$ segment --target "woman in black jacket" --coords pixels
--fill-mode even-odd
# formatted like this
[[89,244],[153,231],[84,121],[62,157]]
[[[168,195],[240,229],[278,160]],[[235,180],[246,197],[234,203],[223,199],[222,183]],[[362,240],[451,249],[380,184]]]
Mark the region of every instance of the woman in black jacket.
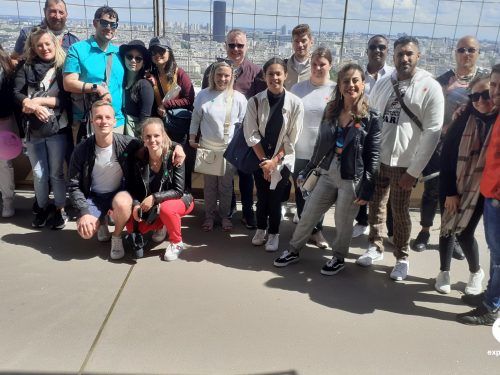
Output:
[[64,227],[68,219],[64,209],[66,198],[66,186],[63,167],[68,139],[67,132],[71,130],[68,125],[72,123],[70,116],[71,104],[70,95],[64,91],[62,80],[62,69],[66,55],[55,35],[48,29],[44,27],[36,27],[32,31],[27,40],[23,57],[25,61],[17,70],[14,85],[14,100],[22,109],[26,127],[26,145],[29,158],[33,171],[35,193],[39,209],[32,223],[32,227],[39,228],[45,226],[49,214],[48,210],[50,187],[52,187],[56,209],[52,224],[52,229],[60,229]]
[[311,231],[324,213],[335,203],[335,215],[336,235],[333,244],[333,257],[320,269],[323,275],[334,275],[344,268],[344,259],[348,252],[352,233],[352,224],[360,205],[366,205],[374,191],[374,176],[378,169],[381,123],[379,115],[368,108],[367,98],[364,94],[364,83],[365,79],[363,70],[358,64],[347,64],[340,70],[333,100],[326,107],[314,148],[313,155],[306,168],[299,173],[297,185],[301,186],[308,173],[316,167],[320,167],[320,176],[316,185],[306,200],[302,216],[294,232],[290,245],[274,263],[278,268],[299,261],[299,252],[309,239]]
[[153,239],[156,243],[164,240],[167,230],[169,235],[169,243],[165,252],[164,259],[168,261],[176,260],[183,247],[181,232],[181,217],[193,211],[194,203],[192,196],[185,192],[185,169],[184,164],[175,167],[172,161],[172,155],[175,146],[166,133],[162,121],[158,118],[149,118],[144,121],[142,135],[145,146],[136,152],[131,159],[132,164],[130,168],[131,174],[128,178],[128,190],[134,201],[130,219],[127,225],[128,233],[138,232],[143,233],[154,230]]

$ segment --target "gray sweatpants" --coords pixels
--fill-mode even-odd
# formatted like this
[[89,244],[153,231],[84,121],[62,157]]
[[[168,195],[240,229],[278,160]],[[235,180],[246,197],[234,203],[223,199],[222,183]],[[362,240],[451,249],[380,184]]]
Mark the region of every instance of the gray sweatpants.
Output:
[[232,163],[226,162],[226,171],[224,176],[216,176],[204,174],[204,191],[205,213],[205,218],[210,219],[215,219],[217,215],[221,218],[227,218],[230,212],[233,187],[233,177],[236,171]]
[[356,198],[355,191],[356,186],[354,180],[345,180],[341,179],[340,170],[340,162],[336,156],[332,161],[328,171],[323,170],[316,186],[309,197],[307,198],[301,218],[297,225],[290,243],[290,251],[299,252],[306,243],[310,237],[312,230],[318,222],[322,215],[335,203],[335,216],[336,235],[332,244],[333,255],[338,258],[345,258],[348,252],[352,235],[353,222],[359,210],[359,206],[353,202]]

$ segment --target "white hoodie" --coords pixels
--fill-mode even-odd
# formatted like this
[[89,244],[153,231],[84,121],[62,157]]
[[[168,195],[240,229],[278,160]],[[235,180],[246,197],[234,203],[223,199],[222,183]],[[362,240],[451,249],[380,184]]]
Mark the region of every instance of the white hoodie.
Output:
[[[403,99],[408,108],[418,117],[423,126],[423,132],[412,121],[402,108],[399,119],[398,124],[384,122],[382,127],[380,153],[380,162],[388,166],[407,167],[407,173],[416,178],[420,175],[430,159],[438,143],[444,118],[444,98],[441,87],[431,74],[423,69],[417,68],[416,74],[412,78]],[[390,77],[397,79],[397,73],[395,69],[390,76],[386,76],[379,80],[370,93],[370,106],[384,114],[389,99],[394,91]]]

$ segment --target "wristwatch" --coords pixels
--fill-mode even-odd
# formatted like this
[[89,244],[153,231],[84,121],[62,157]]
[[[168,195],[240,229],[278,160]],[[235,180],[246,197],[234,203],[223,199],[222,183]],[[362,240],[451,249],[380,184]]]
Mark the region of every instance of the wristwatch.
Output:
[[94,83],[91,88],[92,92],[97,92],[98,85]]

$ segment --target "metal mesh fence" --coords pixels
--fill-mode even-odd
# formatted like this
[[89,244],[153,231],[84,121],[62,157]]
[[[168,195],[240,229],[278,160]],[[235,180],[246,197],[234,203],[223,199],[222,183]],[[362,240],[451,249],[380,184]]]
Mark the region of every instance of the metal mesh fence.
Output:
[[[453,51],[457,38],[466,35],[476,36],[481,42],[480,66],[489,66],[499,61],[500,49],[500,0],[287,0],[226,0],[225,30],[241,28],[247,32],[249,43],[248,58],[260,65],[272,56],[288,57],[292,54],[290,30],[299,23],[308,23],[313,30],[316,46],[322,45],[330,48],[335,56],[334,67],[349,61],[355,61],[361,64],[366,64],[366,43],[372,34],[385,34],[391,41],[403,34],[416,36],[421,43],[422,57],[420,65],[435,74],[440,74],[454,64]],[[224,44],[212,40],[214,9],[212,0],[67,0],[68,28],[81,38],[86,38],[93,33],[92,21],[95,10],[105,3],[113,7],[119,13],[120,23],[116,44],[140,38],[146,42],[155,34],[166,35],[171,39],[179,65],[186,69],[194,81],[198,81],[206,66],[216,58],[225,55]],[[5,49],[12,49],[21,27],[39,23],[43,15],[44,0],[0,0],[0,8],[3,14],[0,18],[0,41]]]

